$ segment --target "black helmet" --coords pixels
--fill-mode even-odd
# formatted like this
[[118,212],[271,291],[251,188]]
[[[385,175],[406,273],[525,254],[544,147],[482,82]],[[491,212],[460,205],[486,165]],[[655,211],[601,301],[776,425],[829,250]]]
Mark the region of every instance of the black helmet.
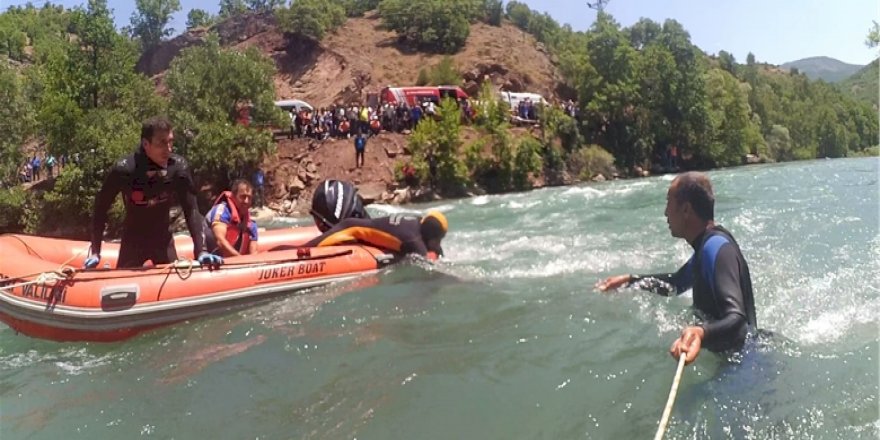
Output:
[[327,231],[343,219],[350,218],[370,218],[364,207],[362,199],[357,193],[357,188],[349,182],[338,180],[328,179],[320,183],[313,194],[312,204],[310,212],[313,216],[317,227],[323,232]]

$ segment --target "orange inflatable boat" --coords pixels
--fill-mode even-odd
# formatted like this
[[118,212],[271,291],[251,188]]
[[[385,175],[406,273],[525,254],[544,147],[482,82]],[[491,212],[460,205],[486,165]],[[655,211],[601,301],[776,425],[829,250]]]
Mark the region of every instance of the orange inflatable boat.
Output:
[[[201,267],[192,260],[192,241],[187,235],[175,238],[180,260],[176,263],[147,268],[117,270],[106,268],[81,270],[89,246],[88,242],[57,239],[24,235],[0,234],[0,319],[16,331],[35,337],[60,341],[116,341],[128,338],[146,330],[181,321],[252,305],[257,301],[374,272],[392,261],[392,257],[378,249],[366,246],[341,246],[271,251],[229,258],[218,268]],[[271,249],[280,245],[300,245],[319,234],[315,227],[261,231],[260,249]],[[114,267],[119,247],[116,243],[104,243],[101,264]]]

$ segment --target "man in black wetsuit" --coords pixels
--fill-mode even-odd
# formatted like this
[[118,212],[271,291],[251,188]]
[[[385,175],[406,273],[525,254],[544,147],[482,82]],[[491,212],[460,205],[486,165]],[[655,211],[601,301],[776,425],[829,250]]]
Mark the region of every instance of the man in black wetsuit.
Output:
[[110,170],[96,198],[93,215],[91,251],[83,267],[93,268],[99,263],[103,235],[107,220],[107,213],[117,195],[121,192],[126,212],[124,222],[117,268],[139,268],[149,259],[154,264],[169,263],[177,259],[173,236],[169,230],[170,222],[169,212],[175,197],[182,207],[199,262],[206,265],[217,265],[223,263],[220,257],[204,251],[203,221],[198,211],[193,181],[187,162],[182,157],[171,153],[174,139],[172,125],[166,118],[156,117],[143,122],[141,133],[141,144],[135,152],[117,161]]
[[328,246],[360,243],[374,246],[392,252],[397,259],[409,254],[415,254],[425,257],[430,260],[435,260],[444,254],[440,244],[448,229],[448,223],[446,218],[440,211],[429,211],[425,216],[421,217],[409,215],[397,214],[391,216],[372,219],[354,218],[346,218],[319,236],[307,243],[304,247]]
[[689,288],[693,288],[693,301],[699,321],[696,325],[686,327],[679,338],[671,345],[670,354],[677,359],[685,352],[687,365],[695,360],[702,346],[712,351],[738,350],[742,347],[749,332],[757,330],[754,300],[749,269],[737,243],[729,232],[714,223],[714,194],[708,177],[701,173],[690,172],[677,176],[668,189],[665,215],[672,236],[685,239],[694,249],[694,255],[675,274],[631,275],[622,275],[611,277],[599,282],[596,286],[600,291],[612,290],[624,285],[632,285],[666,296],[671,293],[680,294]]

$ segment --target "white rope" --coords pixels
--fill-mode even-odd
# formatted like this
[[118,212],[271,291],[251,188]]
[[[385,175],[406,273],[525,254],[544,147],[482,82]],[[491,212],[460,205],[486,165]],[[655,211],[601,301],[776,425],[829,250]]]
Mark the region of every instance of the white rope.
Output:
[[667,426],[679,385],[685,363],[686,353],[681,353],[677,369],[663,414],[661,418],[659,426],[655,436],[653,440],[662,440],[664,434]]
[[67,279],[67,276],[56,271],[40,273],[34,280],[4,286],[0,287],[0,290],[7,290],[11,291],[12,289],[29,285],[39,284],[40,285],[46,285],[50,283],[56,283]]

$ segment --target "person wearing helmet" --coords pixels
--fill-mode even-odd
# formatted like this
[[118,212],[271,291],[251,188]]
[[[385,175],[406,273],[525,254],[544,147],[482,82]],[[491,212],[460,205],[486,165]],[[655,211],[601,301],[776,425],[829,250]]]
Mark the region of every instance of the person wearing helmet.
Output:
[[400,214],[372,219],[350,218],[343,220],[320,236],[307,243],[304,247],[331,246],[358,243],[374,246],[391,252],[397,260],[409,254],[416,254],[433,261],[444,255],[440,244],[448,230],[448,222],[444,214],[439,211],[430,211],[422,217],[412,215]]
[[317,226],[322,233],[327,231],[346,218],[353,218],[368,219],[369,215],[365,209],[363,201],[354,185],[346,181],[328,179],[320,183],[314,192],[310,212]]

